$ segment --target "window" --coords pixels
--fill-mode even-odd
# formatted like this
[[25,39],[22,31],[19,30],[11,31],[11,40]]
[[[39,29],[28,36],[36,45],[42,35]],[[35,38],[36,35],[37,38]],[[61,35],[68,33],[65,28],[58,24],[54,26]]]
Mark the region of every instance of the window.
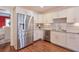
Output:
[[10,26],[10,17],[4,16],[0,16],[0,28],[3,28],[5,26]]
[[0,27],[1,29],[4,25],[5,27],[5,18],[1,16],[0,17]]
[[6,18],[5,22],[5,26],[8,27],[10,27],[10,23],[12,22],[9,21],[11,20]]

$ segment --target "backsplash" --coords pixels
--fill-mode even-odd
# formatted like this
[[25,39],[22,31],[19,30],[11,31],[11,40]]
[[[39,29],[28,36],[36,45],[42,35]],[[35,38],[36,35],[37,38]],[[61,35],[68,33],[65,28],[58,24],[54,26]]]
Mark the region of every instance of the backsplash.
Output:
[[[45,23],[47,24],[43,23],[45,24],[41,27],[41,30],[51,30],[62,31],[75,33],[79,33],[79,26],[74,26],[73,24],[75,23],[55,23],[49,24],[51,23]],[[39,29],[36,25],[35,28],[35,29]]]
[[75,26],[72,24],[68,24],[67,27],[67,32],[79,33],[79,26]]

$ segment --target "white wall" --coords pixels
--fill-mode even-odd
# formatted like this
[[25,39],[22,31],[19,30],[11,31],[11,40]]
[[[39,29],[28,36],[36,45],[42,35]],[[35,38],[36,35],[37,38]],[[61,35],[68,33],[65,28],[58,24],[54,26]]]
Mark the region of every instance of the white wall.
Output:
[[11,39],[10,37],[11,41],[10,44],[11,42],[11,46],[14,46],[15,49],[17,49],[17,26],[16,13],[16,7],[12,7],[10,11],[11,11]]
[[[0,40],[0,44],[1,44],[5,43],[10,42],[10,27],[6,27],[2,28],[2,31],[0,31],[1,36],[3,34],[5,35],[4,38],[5,39]],[[12,13],[9,11],[11,10],[10,7],[1,7],[0,5],[0,9],[3,9],[1,10],[0,11],[1,12],[6,13],[10,13],[8,14]],[[1,29],[0,28],[0,30],[1,30]],[[2,33],[2,34],[1,34],[1,33]]]

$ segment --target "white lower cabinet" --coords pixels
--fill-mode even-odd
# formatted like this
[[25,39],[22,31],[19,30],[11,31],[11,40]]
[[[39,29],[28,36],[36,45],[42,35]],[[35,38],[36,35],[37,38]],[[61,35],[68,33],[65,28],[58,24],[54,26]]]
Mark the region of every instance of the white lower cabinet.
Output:
[[43,30],[37,29],[35,29],[34,32],[34,41],[38,40],[39,39],[43,39]]
[[63,32],[55,32],[51,31],[51,42],[61,46],[66,47],[67,43],[66,45],[66,34]]
[[58,44],[61,46],[66,47],[66,33],[62,32],[58,32],[57,38],[58,40]]
[[79,34],[67,33],[63,32],[59,32],[51,31],[51,42],[60,46],[68,48],[75,51],[79,51]]
[[70,50],[71,49],[75,51],[79,51],[79,34],[73,34],[67,33],[67,46]]
[[52,43],[57,43],[57,33],[52,31],[51,32],[51,38],[50,38]]

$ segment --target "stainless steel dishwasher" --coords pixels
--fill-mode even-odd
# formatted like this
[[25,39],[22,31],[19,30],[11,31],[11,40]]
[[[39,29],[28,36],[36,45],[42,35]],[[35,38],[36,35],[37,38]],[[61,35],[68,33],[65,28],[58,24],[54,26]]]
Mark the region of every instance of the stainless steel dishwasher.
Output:
[[44,30],[44,40],[50,42],[50,30]]

